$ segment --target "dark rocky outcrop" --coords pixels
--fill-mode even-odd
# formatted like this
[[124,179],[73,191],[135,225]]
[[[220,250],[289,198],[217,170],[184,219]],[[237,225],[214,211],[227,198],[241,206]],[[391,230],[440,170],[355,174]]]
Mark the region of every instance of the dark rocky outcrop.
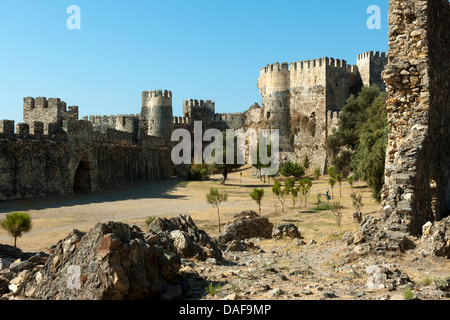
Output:
[[170,297],[174,298],[173,294],[167,292],[181,292],[178,283],[177,274],[180,267],[180,259],[170,240],[162,235],[146,234],[135,226],[131,227],[125,224],[117,222],[98,223],[88,234],[74,229],[65,239],[59,241],[57,245],[52,249],[46,263],[22,274],[15,287],[11,287],[12,280],[9,288],[17,295],[21,295],[31,299],[48,300],[69,300],[73,299],[88,300],[107,300],[146,299],[161,298],[163,293]]

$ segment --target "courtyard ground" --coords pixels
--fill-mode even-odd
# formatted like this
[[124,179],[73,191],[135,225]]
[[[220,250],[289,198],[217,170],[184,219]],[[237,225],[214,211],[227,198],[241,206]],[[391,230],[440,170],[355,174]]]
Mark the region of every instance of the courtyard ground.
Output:
[[[7,213],[16,211],[27,212],[32,216],[33,230],[16,241],[23,251],[47,251],[73,229],[88,231],[98,222],[119,221],[145,229],[145,221],[148,217],[171,216],[186,213],[190,214],[198,227],[213,236],[218,236],[217,210],[206,202],[206,194],[212,186],[229,193],[228,201],[220,205],[221,220],[223,224],[232,219],[234,214],[250,209],[258,212],[258,205],[248,196],[254,188],[264,188],[261,215],[267,217],[274,225],[284,222],[295,223],[304,238],[305,245],[298,245],[297,240],[277,240],[255,239],[256,250],[237,253],[226,253],[226,258],[233,263],[229,265],[217,265],[206,262],[188,262],[183,265],[182,272],[191,275],[192,285],[191,298],[198,299],[246,298],[255,299],[319,299],[328,298],[351,299],[403,299],[404,287],[392,292],[386,290],[368,290],[365,286],[368,276],[365,272],[366,265],[384,263],[394,265],[407,274],[416,285],[414,293],[425,299],[442,299],[438,291],[429,289],[429,279],[442,278],[450,275],[450,264],[448,260],[434,257],[422,257],[418,251],[367,261],[361,258],[350,265],[343,265],[337,257],[339,252],[346,246],[342,238],[346,232],[356,232],[360,225],[353,221],[354,210],[350,196],[352,192],[361,193],[363,200],[363,215],[378,215],[379,205],[371,196],[371,191],[363,182],[357,182],[351,187],[345,180],[342,184],[340,193],[338,184],[333,189],[334,199],[344,206],[341,227],[337,225],[335,217],[330,210],[317,210],[317,194],[321,194],[322,207],[326,202],[325,194],[327,190],[332,194],[327,175],[314,180],[306,206],[298,203],[294,209],[288,197],[284,213],[279,201],[272,192],[273,181],[266,183],[250,176],[248,167],[230,174],[226,184],[222,186],[219,176],[212,176],[210,181],[184,181],[175,179],[167,181],[135,184],[92,194],[6,201],[0,206],[0,221]],[[0,230],[0,243],[12,244],[13,240],[4,230]],[[205,288],[209,283],[217,287],[217,295],[205,294]]]

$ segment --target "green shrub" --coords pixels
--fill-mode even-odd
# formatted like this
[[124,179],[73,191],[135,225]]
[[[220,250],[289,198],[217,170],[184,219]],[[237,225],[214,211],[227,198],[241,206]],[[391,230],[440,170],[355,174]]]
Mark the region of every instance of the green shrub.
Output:
[[16,247],[17,238],[22,236],[24,232],[27,232],[31,230],[32,226],[30,215],[26,213],[15,212],[6,215],[6,219],[1,222],[1,227],[9,232],[14,238],[14,247]]

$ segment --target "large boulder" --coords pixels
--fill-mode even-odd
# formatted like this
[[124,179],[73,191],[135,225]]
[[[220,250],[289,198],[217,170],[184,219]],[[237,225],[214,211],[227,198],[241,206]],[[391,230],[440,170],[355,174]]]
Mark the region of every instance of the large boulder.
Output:
[[303,238],[301,234],[298,229],[298,227],[291,223],[282,223],[277,225],[273,228],[272,235],[273,239],[280,239],[288,237],[289,238],[294,238],[301,239]]
[[269,222],[268,218],[264,217],[260,217],[257,213],[251,210],[247,210],[235,215],[232,220],[228,222],[221,233],[217,238],[217,242],[221,248],[227,248],[229,242],[236,241],[234,242],[252,238],[263,238],[270,239],[272,236],[273,224]]
[[154,234],[162,234],[171,239],[179,255],[183,258],[192,258],[203,261],[209,258],[214,258],[218,261],[224,260],[223,259],[222,253],[215,240],[204,231],[199,229],[198,228],[189,214],[182,214],[173,218],[158,217],[149,225],[148,232]]
[[159,235],[144,234],[137,226],[131,227],[125,224],[116,222],[99,223],[87,233],[74,230],[51,250],[50,255],[45,265],[40,268],[36,268],[24,275],[19,287],[15,288],[15,294],[24,296],[31,299],[48,300],[116,300],[161,298],[168,288],[179,287],[177,276],[180,265],[180,258],[172,244],[171,240]]
[[432,223],[428,222],[423,226],[422,231],[421,246],[423,250],[431,254],[438,256],[442,256],[450,259],[450,216],[437,222]]

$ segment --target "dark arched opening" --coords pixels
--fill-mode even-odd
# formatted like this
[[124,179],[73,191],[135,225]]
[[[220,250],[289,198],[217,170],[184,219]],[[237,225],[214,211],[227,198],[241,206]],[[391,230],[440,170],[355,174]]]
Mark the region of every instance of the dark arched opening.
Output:
[[91,193],[92,191],[92,176],[91,172],[92,170],[89,162],[87,159],[83,158],[84,159],[81,159],[78,167],[75,173],[74,179],[74,183],[73,192],[76,193]]

